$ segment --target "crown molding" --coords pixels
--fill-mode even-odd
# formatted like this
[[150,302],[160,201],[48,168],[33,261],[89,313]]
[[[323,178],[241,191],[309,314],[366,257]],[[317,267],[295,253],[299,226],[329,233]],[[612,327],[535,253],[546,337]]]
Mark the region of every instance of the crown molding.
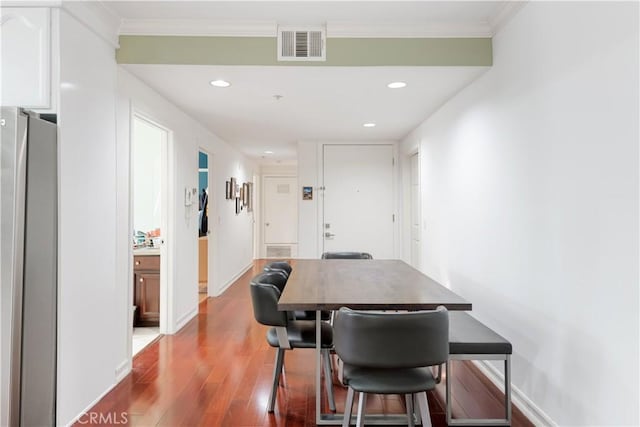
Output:
[[100,1],[85,1],[81,2],[73,1],[64,1],[62,4],[62,9],[71,15],[91,31],[110,45],[115,48],[119,47],[118,37],[121,19],[113,11]]
[[183,36],[209,36],[256,37],[276,37],[277,33],[277,23],[274,21],[244,21],[240,22],[228,21],[202,20],[180,19],[123,19],[120,28],[120,35],[150,35]]
[[490,21],[489,24],[493,36],[497,34],[528,2],[528,0],[519,0],[515,1],[508,1],[503,3],[498,12]]
[[[120,35],[206,36],[255,37],[277,37],[278,22],[273,21],[245,21],[241,22],[206,20],[152,19],[123,19],[120,28]],[[327,27],[327,37],[338,38],[484,38],[493,36],[491,25],[484,23],[469,25],[450,24],[426,25],[370,24],[365,25],[345,22],[339,23],[328,22]],[[299,25],[303,28],[308,25]]]
[[340,38],[484,38],[493,36],[489,24],[482,23],[470,25],[466,25],[449,23],[401,25],[395,24],[358,24],[345,22],[339,23],[333,23],[329,22],[327,25],[327,37]]
[[10,7],[14,8],[19,7],[27,7],[31,8],[36,7],[42,7],[59,8],[62,4],[62,0],[2,0],[2,7]]
[[121,18],[101,1],[74,1],[52,0],[2,0],[2,7],[20,7],[31,8],[38,7],[55,8],[63,10],[80,22],[92,32],[97,35],[114,48],[119,48],[118,37]]

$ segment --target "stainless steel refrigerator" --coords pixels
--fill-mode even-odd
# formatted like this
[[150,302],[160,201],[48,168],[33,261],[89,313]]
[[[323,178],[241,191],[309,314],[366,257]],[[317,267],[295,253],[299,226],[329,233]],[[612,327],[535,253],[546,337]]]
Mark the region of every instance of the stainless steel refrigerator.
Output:
[[17,108],[2,107],[0,121],[1,135],[0,163],[1,167],[0,184],[1,207],[0,212],[0,339],[1,350],[0,369],[0,425],[19,426],[55,426],[56,406],[57,279],[57,130],[54,116],[42,116]]

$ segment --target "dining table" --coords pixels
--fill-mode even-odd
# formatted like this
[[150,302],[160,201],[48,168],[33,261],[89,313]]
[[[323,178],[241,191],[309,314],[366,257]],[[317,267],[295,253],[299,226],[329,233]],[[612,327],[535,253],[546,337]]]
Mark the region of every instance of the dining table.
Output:
[[[323,414],[321,406],[321,355],[320,350],[321,310],[338,310],[342,307],[360,310],[399,310],[403,311],[430,310],[443,306],[450,310],[472,310],[471,303],[428,276],[401,260],[297,259],[278,303],[278,309],[282,311],[295,311],[299,310],[316,311],[315,383],[316,425],[340,425],[343,420],[343,414],[329,412]],[[405,415],[386,414],[388,415],[366,415],[366,424],[390,425],[408,422]]]

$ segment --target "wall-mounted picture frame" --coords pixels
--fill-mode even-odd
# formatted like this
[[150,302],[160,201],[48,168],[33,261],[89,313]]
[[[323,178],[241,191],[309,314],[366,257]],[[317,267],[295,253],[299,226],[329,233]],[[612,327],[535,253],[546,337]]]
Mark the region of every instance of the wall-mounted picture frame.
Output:
[[231,182],[232,181],[226,181],[225,192],[225,198],[228,200],[232,199]]
[[247,190],[245,195],[247,200],[246,201],[247,212],[253,212],[253,183],[248,181],[247,186]]
[[230,199],[233,199],[237,197],[238,195],[238,188],[236,180],[236,178],[232,177],[231,177],[230,181],[231,195]]
[[313,200],[313,188],[310,186],[303,186],[302,189],[302,200]]
[[240,213],[242,210],[242,203],[240,198],[236,196],[235,201],[235,211],[236,215],[240,214]]
[[239,194],[239,198],[240,200],[242,205],[245,206],[244,201],[245,186],[243,183],[241,187],[240,185]]
[[241,192],[242,197],[242,202],[245,207],[248,207],[249,203],[250,190],[249,183],[243,183],[243,186]]

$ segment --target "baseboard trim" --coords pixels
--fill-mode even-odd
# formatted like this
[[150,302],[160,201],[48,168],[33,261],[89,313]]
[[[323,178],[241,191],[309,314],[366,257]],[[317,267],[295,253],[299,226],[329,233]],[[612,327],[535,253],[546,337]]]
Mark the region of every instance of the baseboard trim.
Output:
[[[91,408],[92,408],[103,398],[121,381],[117,380],[110,386],[101,394],[88,405],[77,415],[68,423],[63,425],[66,427],[70,427],[74,425],[80,418],[89,412]],[[59,419],[58,424],[62,425]]]
[[183,327],[192,319],[198,314],[198,310],[199,304],[194,308],[182,316],[176,321],[175,328],[173,334],[177,333]]
[[132,359],[125,359],[124,361],[119,364],[116,368],[115,373],[116,379],[116,383],[118,383],[131,371],[132,363]]
[[247,266],[241,269],[241,271],[234,276],[222,286],[220,290],[215,293],[215,297],[219,296],[225,292],[230,286],[244,274],[252,268],[254,264],[254,263],[253,259]]
[[[555,422],[529,398],[520,390],[512,384],[511,388],[512,396],[512,404],[516,406],[534,425],[539,426],[558,427],[558,424]],[[487,361],[482,361],[474,360],[473,363],[499,390],[504,390],[504,376],[497,368]]]

